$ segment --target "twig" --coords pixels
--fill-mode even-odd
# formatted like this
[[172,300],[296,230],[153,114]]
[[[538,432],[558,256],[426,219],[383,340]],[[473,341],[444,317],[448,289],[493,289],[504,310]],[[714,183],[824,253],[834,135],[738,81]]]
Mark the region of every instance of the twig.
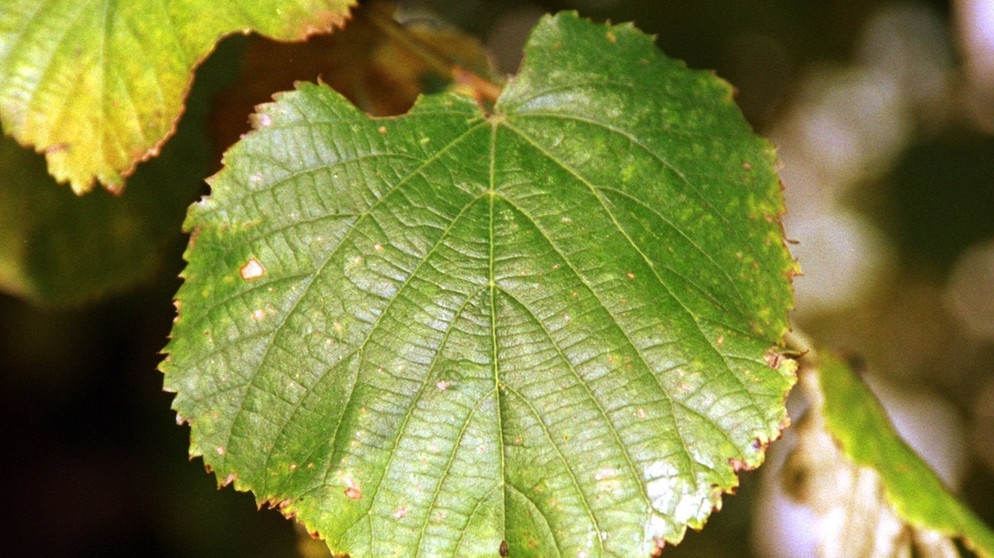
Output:
[[373,3],[368,14],[369,21],[390,39],[404,46],[407,50],[420,58],[430,70],[441,76],[446,76],[460,88],[467,89],[485,112],[495,103],[502,89],[501,85],[461,66],[423,40],[412,34],[402,25],[395,20],[389,10],[381,3]]

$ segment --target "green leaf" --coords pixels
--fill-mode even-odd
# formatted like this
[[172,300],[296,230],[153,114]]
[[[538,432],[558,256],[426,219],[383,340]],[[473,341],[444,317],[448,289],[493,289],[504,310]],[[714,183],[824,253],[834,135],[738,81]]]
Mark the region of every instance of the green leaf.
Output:
[[994,557],[994,533],[952,495],[933,471],[895,432],[885,411],[865,384],[838,358],[822,353],[818,377],[824,397],[823,410],[827,429],[839,442],[844,453],[857,465],[871,468],[879,474],[888,498],[898,515],[906,522],[916,527],[933,530],[951,538],[962,538],[966,545],[981,557]]
[[142,0],[4,0],[0,15],[0,121],[7,134],[45,154],[50,172],[59,182],[68,181],[78,194],[90,190],[95,178],[115,192],[123,187],[124,177],[132,173],[137,163],[156,155],[164,141],[170,136],[183,109],[183,99],[190,86],[193,68],[203,60],[222,35],[253,30],[283,40],[301,39],[310,34],[331,29],[345,19],[351,0],[304,0],[296,3],[276,0],[189,0],[178,2]]
[[737,481],[736,469],[757,466],[785,420],[784,395],[794,381],[793,363],[767,353],[785,331],[793,262],[784,247],[778,218],[783,209],[772,147],[751,133],[724,82],[664,57],[648,37],[628,25],[605,27],[566,14],[542,20],[527,45],[525,65],[487,116],[469,99],[451,93],[424,98],[404,117],[370,119],[326,87],[304,83],[255,117],[257,129],[228,152],[210,196],[191,208],[186,226],[194,231],[178,301],[179,313],[162,368],[178,414],[192,425],[191,448],[220,478],[297,517],[338,551],[360,556],[495,556],[505,543],[511,556],[638,556],[681,539],[687,525],[698,527]]
[[56,184],[46,172],[43,158],[0,136],[0,194],[0,289],[38,304],[61,306],[84,303],[131,286],[155,273],[167,252],[174,257],[182,242],[181,227],[186,209],[204,188],[203,179],[211,170],[213,147],[208,140],[208,113],[215,94],[232,80],[242,41],[226,41],[202,68],[189,99],[185,117],[177,129],[176,139],[164,148],[161,156],[140,168],[130,181],[135,186],[117,197],[103,190],[81,197]]
[[[182,206],[196,196],[196,188],[149,189],[148,193],[159,197],[157,204],[148,204],[147,195],[135,195],[128,191],[121,200],[104,191],[81,199],[67,189],[58,187],[45,172],[44,160],[3,137],[0,141],[0,167],[7,170],[0,179],[0,290],[26,298],[36,303],[59,306],[84,302],[133,283],[147,276],[158,260],[164,236],[178,241],[178,226],[182,219]],[[160,213],[172,215],[172,234],[165,228],[145,226]]]

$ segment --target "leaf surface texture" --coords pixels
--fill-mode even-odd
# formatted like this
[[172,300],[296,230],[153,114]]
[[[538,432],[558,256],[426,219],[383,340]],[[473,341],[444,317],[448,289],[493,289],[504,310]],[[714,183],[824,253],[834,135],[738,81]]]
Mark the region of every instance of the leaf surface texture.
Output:
[[338,552],[359,556],[496,556],[504,543],[511,556],[636,556],[681,538],[687,525],[698,527],[737,481],[736,469],[756,466],[785,418],[783,399],[794,379],[791,362],[768,364],[768,351],[784,334],[794,263],[782,244],[782,203],[772,147],[751,133],[723,81],[663,57],[647,36],[628,25],[602,26],[565,14],[542,20],[528,43],[524,68],[505,88],[490,115],[456,93],[424,97],[403,117],[370,119],[326,87],[306,83],[261,109],[253,132],[226,154],[226,167],[212,182],[212,194],[191,209],[186,223],[193,233],[178,302],[179,314],[162,368],[178,414],[192,426],[191,454],[201,456],[218,477],[296,516]]
[[139,162],[156,155],[183,111],[183,100],[190,87],[193,70],[225,34],[254,31],[282,40],[300,40],[313,33],[327,31],[346,18],[351,0],[186,0],[3,0],[0,12],[0,120],[6,133],[45,154],[49,171],[59,182],[69,182],[76,193],[89,191],[97,180],[113,192],[123,188],[124,180]]

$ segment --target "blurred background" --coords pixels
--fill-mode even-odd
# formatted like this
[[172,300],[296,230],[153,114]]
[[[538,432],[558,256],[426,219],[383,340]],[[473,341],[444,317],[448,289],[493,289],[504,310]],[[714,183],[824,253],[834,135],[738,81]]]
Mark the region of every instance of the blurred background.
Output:
[[[737,87],[737,101],[752,126],[778,146],[788,209],[784,227],[805,274],[796,279],[795,326],[825,346],[844,348],[859,357],[902,431],[987,525],[994,525],[994,0],[825,2],[710,0],[694,2],[618,0],[535,1],[400,2],[396,17],[432,36],[447,25],[462,30],[456,50],[476,62],[485,48],[500,74],[514,73],[527,32],[543,13],[572,8],[593,19],[633,22],[655,36],[660,49],[694,68],[711,69]],[[98,192],[79,200],[47,178],[41,160],[4,137],[0,150],[0,366],[0,402],[3,505],[0,553],[9,556],[320,556],[322,547],[297,537],[293,524],[271,510],[257,511],[252,496],[218,488],[199,460],[187,461],[188,428],[177,426],[156,367],[170,328],[186,238],[179,233],[185,207],[207,191],[202,179],[218,169],[223,148],[247,130],[250,108],[296,80],[365,74],[365,87],[345,93],[370,112],[403,112],[417,90],[442,87],[418,73],[391,83],[378,68],[406,66],[358,26],[295,51],[243,36],[227,38],[201,68],[180,128],[159,159],[141,166],[120,199]],[[800,556],[783,537],[799,531],[771,472],[780,458],[774,444],[770,466],[744,475],[737,495],[726,497],[722,511],[665,556]]]

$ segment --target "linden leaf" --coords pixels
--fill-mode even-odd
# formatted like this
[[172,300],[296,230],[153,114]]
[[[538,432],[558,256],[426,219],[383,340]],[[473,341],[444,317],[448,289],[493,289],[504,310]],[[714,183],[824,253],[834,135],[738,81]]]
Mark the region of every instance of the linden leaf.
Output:
[[45,154],[50,173],[60,182],[68,181],[77,194],[91,190],[95,178],[112,191],[119,191],[138,163],[157,154],[183,110],[183,100],[190,87],[193,69],[205,58],[222,35],[253,30],[280,40],[292,40],[330,29],[344,21],[353,0],[303,0],[297,3],[274,0],[189,0],[184,2],[95,0],[4,0],[0,16],[0,121],[7,134]]
[[79,197],[59,185],[46,173],[44,158],[21,147],[10,138],[0,137],[0,167],[6,171],[0,177],[0,290],[26,298],[39,305],[66,306],[87,303],[131,287],[161,271],[166,256],[174,256],[183,241],[181,227],[188,206],[204,190],[203,177],[211,172],[213,148],[208,139],[208,114],[213,97],[235,77],[240,46],[237,41],[227,41],[198,71],[197,81],[188,98],[186,112],[174,138],[156,159],[141,167],[130,180],[133,186],[117,197],[103,190]]
[[869,389],[845,363],[831,354],[823,353],[821,366],[818,375],[819,385],[824,396],[823,411],[826,429],[837,439],[843,452],[855,465],[873,470],[878,475],[887,499],[901,519],[916,528],[932,530],[946,537],[963,540],[964,544],[983,558],[994,558],[994,532],[966,507],[957,500],[930,467],[897,435],[884,409]]
[[648,37],[629,25],[602,26],[565,14],[541,21],[527,45],[524,69],[506,86],[490,115],[466,98],[450,93],[422,98],[406,116],[370,119],[327,87],[307,83],[261,109],[255,130],[230,150],[210,196],[191,208],[186,226],[193,231],[173,333],[162,368],[179,416],[191,424],[191,449],[222,479],[295,516],[337,552],[353,556],[640,556],[681,539],[687,526],[699,527],[737,481],[737,469],[757,466],[785,421],[784,397],[794,380],[792,363],[769,352],[786,330],[794,264],[784,246],[779,218],[783,208],[772,147],[749,131],[724,82],[664,57]]

